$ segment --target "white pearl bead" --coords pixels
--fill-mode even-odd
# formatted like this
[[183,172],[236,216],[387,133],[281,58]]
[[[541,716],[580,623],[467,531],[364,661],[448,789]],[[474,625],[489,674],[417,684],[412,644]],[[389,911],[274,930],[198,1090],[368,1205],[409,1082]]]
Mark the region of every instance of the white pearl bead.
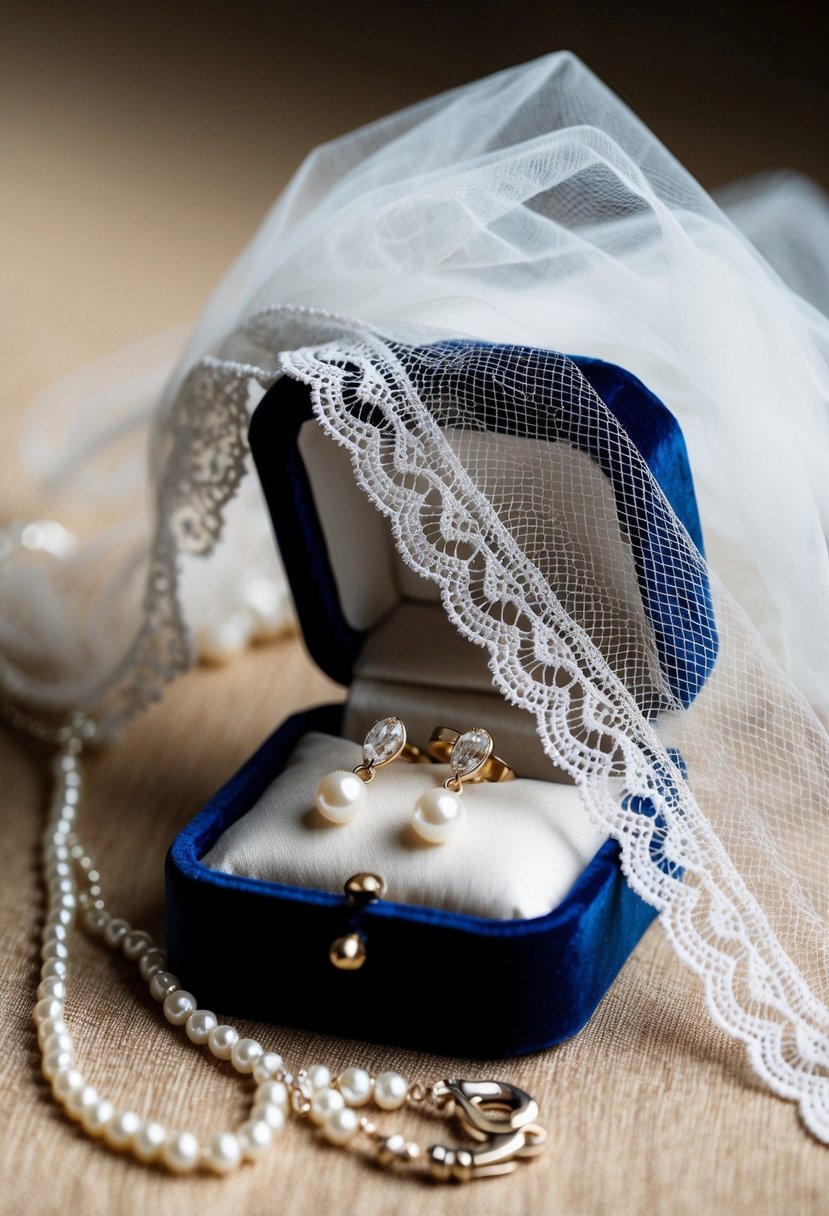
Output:
[[256,1102],[251,1109],[250,1117],[252,1121],[262,1121],[267,1123],[274,1133],[284,1128],[286,1116],[283,1109],[274,1104],[263,1102]]
[[250,580],[243,589],[244,604],[252,611],[255,623],[255,636],[257,640],[267,640],[285,631],[289,615],[286,593],[275,582],[263,577],[257,577]]
[[46,1046],[50,1039],[58,1035],[65,1035],[69,1038],[69,1042],[72,1042],[72,1038],[69,1034],[69,1028],[63,1018],[44,1018],[38,1027],[38,1043],[41,1053],[46,1052]]
[[192,994],[184,990],[177,989],[167,994],[164,1000],[163,1009],[165,1018],[173,1025],[183,1025],[196,1009],[196,999]]
[[360,1118],[353,1109],[344,1109],[332,1112],[323,1125],[323,1132],[326,1138],[333,1144],[340,1145],[347,1143],[353,1138],[359,1127]]
[[43,1049],[51,1036],[59,1034],[69,1034],[68,1026],[61,1016],[44,1018],[38,1025],[37,1030],[39,1044]]
[[34,1008],[33,1017],[36,1024],[39,1025],[48,1019],[62,1018],[64,1011],[64,1000],[53,997],[46,997],[37,1002]]
[[318,1064],[310,1066],[307,1070],[307,1079],[313,1091],[329,1087],[331,1083],[331,1073],[329,1068],[324,1065]]
[[259,1084],[269,1081],[279,1072],[284,1069],[284,1062],[282,1056],[275,1052],[265,1052],[255,1060],[252,1074],[255,1081]]
[[58,1072],[63,1069],[71,1067],[74,1061],[73,1051],[64,1049],[44,1054],[42,1062],[42,1073],[47,1080],[53,1081]]
[[65,985],[62,979],[55,977],[50,977],[41,981],[38,987],[37,994],[39,999],[50,997],[61,1001],[65,1000],[66,992]]
[[136,961],[154,946],[153,939],[150,934],[142,930],[133,930],[124,936],[122,943],[122,949],[125,956],[131,961]]
[[68,1114],[74,1119],[83,1120],[86,1114],[94,1108],[100,1100],[97,1090],[91,1085],[87,1084],[78,1089],[72,1091],[67,1098],[65,1106]]
[[229,1132],[224,1132],[216,1135],[211,1141],[205,1152],[204,1159],[206,1166],[214,1172],[220,1174],[229,1173],[241,1163],[242,1157],[240,1142],[237,1136]]
[[233,1027],[226,1025],[217,1025],[210,1033],[208,1037],[208,1047],[212,1054],[219,1059],[226,1060],[230,1059],[232,1049],[238,1039],[238,1034]]
[[143,1163],[150,1163],[157,1160],[161,1150],[167,1139],[167,1132],[163,1125],[156,1121],[148,1121],[143,1123],[133,1139],[132,1150],[136,1158]]
[[131,930],[131,925],[125,919],[119,918],[109,919],[109,921],[103,929],[103,938],[106,944],[113,948],[120,947],[125,938]]
[[197,1166],[200,1156],[200,1146],[197,1138],[192,1132],[182,1131],[168,1136],[161,1149],[161,1158],[170,1170],[176,1173],[186,1173],[191,1171]]
[[405,1103],[408,1092],[408,1083],[402,1075],[393,1071],[385,1071],[376,1078],[374,1089],[374,1100],[381,1109],[388,1110],[398,1109]]
[[105,1099],[99,1099],[94,1105],[87,1109],[82,1118],[82,1124],[87,1134],[93,1137],[102,1136],[106,1127],[111,1120],[115,1112],[112,1103]]
[[149,984],[150,992],[154,999],[159,1002],[163,1002],[168,994],[174,991],[180,987],[178,978],[171,973],[166,971],[157,971],[150,980]]
[[319,783],[316,796],[316,805],[321,815],[332,824],[348,824],[367,803],[367,794],[364,781],[354,773],[342,769],[328,774]]
[[87,932],[91,935],[97,937],[102,936],[104,930],[108,924],[110,919],[109,913],[104,910],[96,908],[90,908],[83,914],[83,924]]
[[41,969],[41,975],[45,978],[55,977],[65,979],[68,969],[65,960],[53,959],[46,961]]
[[243,1038],[234,1043],[231,1049],[230,1059],[233,1067],[242,1074],[251,1074],[256,1060],[263,1054],[263,1048],[257,1041],[251,1038]]
[[59,959],[65,962],[68,956],[68,951],[67,946],[63,943],[50,938],[44,944],[41,949],[41,957],[44,962],[54,959]]
[[198,1009],[188,1015],[185,1025],[185,1030],[188,1037],[195,1044],[202,1045],[207,1042],[210,1034],[218,1025],[218,1019],[212,1011]]
[[362,1069],[350,1067],[340,1074],[337,1081],[338,1087],[345,1101],[348,1106],[363,1106],[371,1096],[373,1083],[369,1073]]
[[77,1069],[71,1067],[60,1070],[55,1076],[52,1085],[52,1091],[56,1100],[62,1104],[66,1102],[73,1091],[82,1089],[85,1083],[83,1076]]
[[310,1118],[317,1124],[323,1124],[328,1117],[336,1111],[342,1110],[345,1106],[345,1099],[340,1092],[331,1088],[324,1088],[316,1092],[311,1100],[310,1111]]
[[436,844],[446,843],[457,831],[464,817],[464,808],[460,796],[452,791],[441,787],[427,790],[417,798],[412,821],[414,829],[421,838],[429,843]]
[[148,951],[142,955],[139,961],[139,972],[141,976],[145,981],[149,982],[154,975],[160,971],[163,971],[166,965],[166,954],[161,950],[156,948]]
[[289,1103],[289,1095],[287,1086],[282,1081],[267,1081],[257,1087],[254,1097],[254,1104],[271,1104],[279,1107],[283,1110],[287,1110]]
[[58,1051],[66,1051],[70,1053],[74,1053],[74,1045],[67,1027],[64,1030],[53,1033],[47,1036],[41,1044],[42,1053],[46,1056]]
[[122,1150],[130,1147],[141,1126],[141,1118],[133,1111],[115,1111],[104,1127],[103,1134],[108,1145],[117,1150]]
[[255,1160],[262,1156],[271,1145],[273,1135],[272,1130],[266,1122],[259,1120],[249,1120],[243,1124],[239,1131],[240,1146],[245,1160]]
[[209,663],[220,664],[226,663],[242,654],[252,638],[255,625],[255,618],[251,612],[242,609],[214,627],[207,626],[198,630],[196,641],[199,658]]

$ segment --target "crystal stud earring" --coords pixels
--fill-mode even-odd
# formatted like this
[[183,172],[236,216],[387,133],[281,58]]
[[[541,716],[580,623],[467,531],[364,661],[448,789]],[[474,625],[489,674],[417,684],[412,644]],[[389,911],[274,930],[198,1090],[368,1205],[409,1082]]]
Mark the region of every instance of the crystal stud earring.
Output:
[[[480,780],[493,753],[493,740],[488,731],[479,726],[456,736],[449,753],[450,775],[441,787],[429,790],[419,796],[416,802],[412,820],[414,831],[429,844],[444,844],[455,835],[465,816],[461,795],[464,781]],[[506,772],[513,772],[500,762]]]
[[418,750],[407,743],[405,726],[401,720],[395,717],[389,717],[380,720],[369,730],[363,743],[361,764],[352,771],[337,770],[326,775],[319,784],[316,795],[316,805],[321,815],[328,821],[335,824],[345,824],[351,822],[365,805],[367,800],[365,785],[373,779],[375,770],[401,757],[415,761],[422,758]]

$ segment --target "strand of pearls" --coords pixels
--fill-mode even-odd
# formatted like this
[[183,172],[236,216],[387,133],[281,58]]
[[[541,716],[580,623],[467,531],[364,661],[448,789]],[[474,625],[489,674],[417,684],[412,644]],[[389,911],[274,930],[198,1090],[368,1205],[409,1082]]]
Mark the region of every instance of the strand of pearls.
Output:
[[[61,737],[61,747],[53,763],[54,786],[42,854],[47,903],[41,946],[41,976],[34,1013],[44,1072],[55,1099],[86,1133],[115,1151],[129,1152],[141,1163],[157,1163],[179,1175],[199,1169],[222,1175],[265,1154],[291,1114],[311,1122],[332,1145],[348,1145],[361,1133],[373,1144],[378,1160],[385,1164],[415,1162],[421,1149],[400,1134],[384,1135],[358,1109],[371,1102],[386,1112],[429,1099],[430,1091],[409,1083],[398,1073],[386,1070],[374,1079],[365,1070],[350,1066],[335,1078],[327,1067],[318,1063],[291,1076],[280,1055],[251,1038],[242,1038],[210,1010],[200,1009],[194,996],[181,988],[177,977],[166,969],[166,958],[148,933],[109,913],[103,898],[99,874],[79,840],[75,827],[82,790],[81,747],[91,733],[89,721],[75,719]],[[236,1131],[221,1131],[203,1146],[191,1130],[168,1130],[161,1122],[115,1106],[88,1083],[76,1065],[74,1044],[65,1017],[70,933],[77,921],[90,934],[135,963],[170,1025],[182,1027],[191,1043],[204,1047],[253,1083],[249,1116]]]

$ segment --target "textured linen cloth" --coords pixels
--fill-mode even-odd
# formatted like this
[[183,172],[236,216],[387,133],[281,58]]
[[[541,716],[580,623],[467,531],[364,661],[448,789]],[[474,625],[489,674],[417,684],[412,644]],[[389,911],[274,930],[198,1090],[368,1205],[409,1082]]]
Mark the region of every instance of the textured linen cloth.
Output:
[[[678,963],[657,922],[646,934],[583,1033],[561,1047],[513,1061],[459,1061],[314,1035],[283,1027],[238,1023],[265,1043],[276,1046],[293,1065],[323,1060],[336,1069],[352,1062],[376,1071],[393,1066],[410,1078],[499,1076],[524,1087],[538,1099],[550,1137],[547,1153],[509,1178],[436,1189],[369,1167],[356,1156],[321,1144],[307,1127],[291,1124],[266,1159],[225,1179],[177,1179],[102,1150],[56,1109],[41,1077],[31,1013],[36,983],[40,897],[36,859],[45,792],[42,752],[0,731],[0,771],[3,775],[4,881],[0,886],[0,996],[4,1046],[0,1062],[1,1216],[184,1214],[194,1213],[306,1216],[358,1210],[368,1216],[421,1216],[426,1203],[431,1216],[509,1212],[515,1216],[697,1216],[701,1213],[758,1216],[823,1212],[829,1173],[829,1154],[803,1131],[791,1106],[763,1090],[746,1065],[741,1048],[710,1025],[696,980]],[[285,713],[338,694],[309,665],[295,641],[258,650],[221,672],[196,671],[173,686],[163,705],[132,728],[120,746],[92,761],[81,827],[87,846],[101,866],[107,896],[116,912],[160,935],[163,927],[163,858],[170,840]],[[67,1010],[82,1067],[95,1085],[112,1100],[206,1135],[244,1117],[243,1088],[235,1074],[166,1024],[133,966],[77,934]],[[414,993],[426,1016],[486,1017],[487,1002],[498,998],[482,984],[480,992]],[[404,1125],[428,1144],[441,1137],[443,1126],[409,1117]],[[386,1118],[392,1129],[405,1121],[396,1113]]]
[[[601,1216],[806,1216],[827,1211],[829,1152],[804,1133],[791,1106],[764,1090],[748,1068],[741,1047],[711,1026],[697,982],[675,957],[657,923],[647,932],[583,1033],[561,1047],[516,1061],[454,1061],[263,1026],[247,1027],[292,1060],[398,1068],[411,1078],[497,1075],[527,1088],[539,1101],[550,1138],[547,1154],[506,1179],[437,1189],[368,1168],[346,1153],[318,1145],[308,1129],[291,1125],[268,1158],[227,1178],[175,1179],[104,1151],[59,1112],[41,1079],[32,1017],[42,902],[37,859],[46,792],[45,752],[0,727],[0,759],[3,880],[0,884],[0,1213],[4,1216],[194,1216],[312,1216],[359,1211],[368,1216]],[[104,55],[67,5],[66,24],[107,68],[105,101],[78,93],[91,71],[67,56],[62,73],[49,56],[64,43],[44,38],[42,10],[31,8],[30,74],[11,39],[4,47],[6,155],[3,216],[11,234],[3,256],[0,419],[0,520],[38,507],[26,501],[14,440],[22,409],[57,376],[122,344],[193,316],[300,156],[332,131],[329,115],[335,105],[342,129],[449,82],[429,55],[417,55],[418,91],[400,92],[395,62],[386,99],[354,89],[373,75],[351,54],[309,86],[306,58],[284,54],[272,79],[284,83],[286,105],[263,104],[257,126],[222,52],[210,88],[195,94],[184,51],[173,55],[159,89],[159,33],[149,21],[146,81],[134,100],[116,87],[133,55]],[[226,670],[194,673],[172,687],[162,705],[128,731],[122,745],[92,762],[81,831],[100,866],[112,908],[157,934],[163,928],[163,860],[174,834],[293,709],[337,696],[292,643],[256,651]],[[133,967],[79,935],[67,1009],[82,1066],[109,1098],[206,1135],[244,1117],[243,1088],[227,1069],[166,1024]],[[743,94],[742,119],[722,128],[696,107],[665,107],[651,50],[638,31],[619,56],[619,23],[590,21],[590,42],[605,38],[623,95],[636,104],[646,90],[663,134],[708,182],[789,158],[790,125],[763,126],[768,87],[763,52],[741,39],[741,54],[754,55],[755,93]],[[545,7],[545,24],[510,22],[506,34],[525,28],[527,43],[497,53],[514,63],[562,40],[563,12]],[[681,39],[697,43],[702,66],[730,83],[734,43],[686,20]],[[434,1007],[442,1016],[483,1017],[498,993],[438,993]],[[260,87],[268,72],[242,50],[247,83]],[[301,116],[297,96],[317,105],[321,85],[328,91],[313,114]],[[411,1127],[429,1143],[434,1124]],[[416,993],[427,1017],[431,994]],[[423,23],[423,37],[434,42],[434,25]],[[493,65],[475,62],[468,79]],[[409,20],[406,46],[419,31]],[[819,148],[819,116],[810,143]],[[307,31],[307,8],[296,19]]]

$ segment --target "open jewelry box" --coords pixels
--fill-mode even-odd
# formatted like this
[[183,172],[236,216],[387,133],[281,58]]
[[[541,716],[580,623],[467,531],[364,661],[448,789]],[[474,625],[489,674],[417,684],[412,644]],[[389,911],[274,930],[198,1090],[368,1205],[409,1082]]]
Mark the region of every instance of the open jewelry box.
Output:
[[[598,834],[568,777],[543,753],[531,715],[508,704],[492,684],[485,653],[454,631],[432,583],[417,576],[398,556],[387,525],[355,482],[348,458],[315,421],[307,387],[285,376],[264,396],[251,421],[250,440],[308,650],[325,672],[350,688],[345,705],[312,709],[287,720],[174,841],[167,860],[167,947],[170,965],[183,984],[222,1012],[443,1053],[491,1058],[536,1050],[570,1037],[586,1023],[655,913],[629,888],[620,870],[617,845]],[[315,786],[326,772],[359,764],[361,740],[376,720],[393,715],[405,720],[411,742],[422,745],[436,726],[488,728],[498,753],[520,774],[516,782],[467,788],[465,830],[447,846],[432,848],[413,842],[406,829],[415,792],[441,782],[447,770],[427,765],[390,764],[374,781],[358,826],[325,826],[313,810]],[[614,566],[603,571],[620,606],[619,628],[657,641],[655,661],[685,703],[695,696],[713,665],[711,604],[706,583],[680,603],[654,576],[666,560],[647,528],[652,490],[645,486]],[[576,365],[629,434],[700,552],[702,539],[684,439],[670,412],[629,372],[597,360],[574,358]],[[591,483],[592,516],[584,513],[584,543],[589,549],[597,515],[615,520],[625,492],[607,452],[551,443],[557,459],[583,462]],[[493,434],[493,441],[512,446],[516,496],[538,449],[531,416],[525,416],[523,434]],[[384,899],[356,907],[343,896],[343,883],[357,871],[378,871],[388,884]],[[357,932],[366,944],[366,963],[358,970],[340,970],[328,959],[332,941]],[[544,352],[504,347],[515,364],[544,360]],[[566,477],[551,492],[567,495]]]

